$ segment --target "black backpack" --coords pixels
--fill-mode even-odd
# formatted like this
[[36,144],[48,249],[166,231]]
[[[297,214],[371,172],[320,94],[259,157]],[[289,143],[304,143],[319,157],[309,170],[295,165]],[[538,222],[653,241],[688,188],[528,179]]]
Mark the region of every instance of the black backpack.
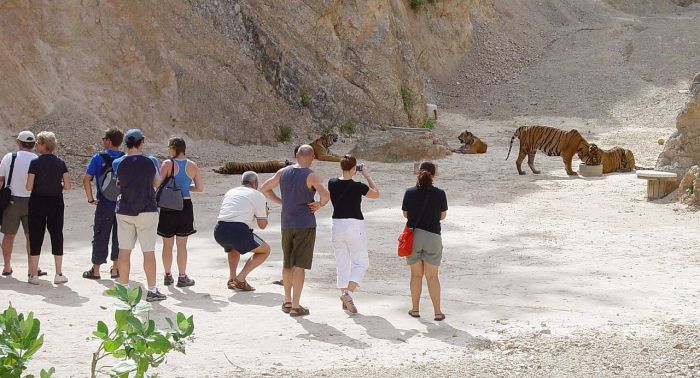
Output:
[[[117,158],[112,156],[107,153],[100,153],[100,156],[105,164],[102,169],[98,177],[97,176],[96,186],[98,194],[105,199],[111,201],[116,201],[120,193],[120,189],[116,185],[117,178],[112,166],[113,161]],[[123,156],[123,153],[119,156],[119,157]]]

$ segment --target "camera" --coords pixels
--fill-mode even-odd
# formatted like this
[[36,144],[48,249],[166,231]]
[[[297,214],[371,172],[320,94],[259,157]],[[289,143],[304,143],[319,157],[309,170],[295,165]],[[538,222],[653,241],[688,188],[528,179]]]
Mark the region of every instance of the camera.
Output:
[[358,172],[363,170],[364,166],[365,165],[361,163],[356,165],[356,169]]

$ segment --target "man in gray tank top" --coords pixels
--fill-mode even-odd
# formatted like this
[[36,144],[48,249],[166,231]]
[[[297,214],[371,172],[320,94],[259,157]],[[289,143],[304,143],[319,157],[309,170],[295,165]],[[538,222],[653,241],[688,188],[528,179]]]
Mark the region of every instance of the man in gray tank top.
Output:
[[[309,168],[314,160],[313,148],[308,145],[301,145],[296,154],[297,164],[280,169],[276,174],[265,182],[260,190],[271,201],[282,205],[281,223],[282,233],[281,239],[283,254],[283,278],[285,297],[282,307],[282,311],[293,316],[303,316],[309,314],[309,310],[299,305],[299,301],[305,278],[305,269],[311,269],[315,241],[316,225],[315,212],[327,204],[330,199],[329,192],[323,184],[320,175]],[[273,190],[279,186],[281,194],[281,199]],[[319,192],[319,201],[315,200],[315,193]]]

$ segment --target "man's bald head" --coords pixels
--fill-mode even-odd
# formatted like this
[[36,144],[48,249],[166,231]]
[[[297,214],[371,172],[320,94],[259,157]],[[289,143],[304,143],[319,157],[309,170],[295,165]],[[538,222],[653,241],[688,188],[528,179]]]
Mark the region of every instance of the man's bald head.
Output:
[[299,146],[296,154],[296,158],[299,165],[305,167],[309,167],[312,163],[314,159],[314,152],[313,147],[307,144]]

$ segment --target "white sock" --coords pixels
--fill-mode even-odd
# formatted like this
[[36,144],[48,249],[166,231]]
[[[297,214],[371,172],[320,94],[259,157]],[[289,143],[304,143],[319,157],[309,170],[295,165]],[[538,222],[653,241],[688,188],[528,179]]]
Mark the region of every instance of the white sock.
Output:
[[157,291],[157,287],[155,286],[148,289],[148,291],[152,293],[158,292]]

